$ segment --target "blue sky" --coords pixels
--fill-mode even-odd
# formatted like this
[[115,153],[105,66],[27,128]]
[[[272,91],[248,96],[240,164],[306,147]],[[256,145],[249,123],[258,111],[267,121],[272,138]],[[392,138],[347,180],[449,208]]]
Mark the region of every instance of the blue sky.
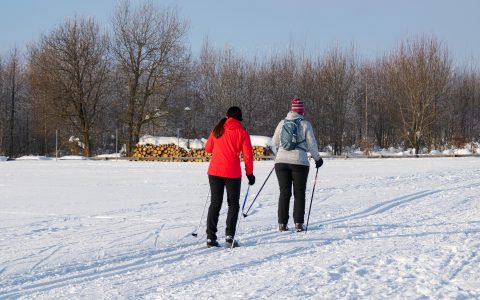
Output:
[[[359,55],[367,58],[378,56],[394,48],[400,39],[411,36],[431,33],[446,43],[450,50],[455,64],[462,64],[473,62],[478,66],[480,61],[480,0],[460,0],[456,1],[436,0],[404,0],[400,1],[374,0],[325,1],[321,0],[248,0],[237,1],[217,0],[160,0],[154,2],[167,7],[177,6],[181,17],[190,21],[188,40],[195,55],[198,52],[206,36],[215,47],[231,46],[239,53],[250,55],[257,54],[261,56],[272,51],[283,51],[291,45],[308,53],[319,53],[332,46],[348,47],[353,44]],[[41,33],[47,32],[66,18],[77,15],[93,15],[105,26],[110,26],[110,19],[118,0],[3,0],[0,5],[0,53],[6,53],[14,44],[23,50],[28,43],[37,40]]]

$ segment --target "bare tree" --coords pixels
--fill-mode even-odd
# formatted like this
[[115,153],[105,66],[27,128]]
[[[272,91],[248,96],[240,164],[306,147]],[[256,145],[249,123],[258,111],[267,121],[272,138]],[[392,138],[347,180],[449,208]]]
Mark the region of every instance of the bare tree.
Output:
[[323,86],[322,86],[320,69],[321,59],[317,57],[316,59],[308,58],[304,58],[301,64],[299,75],[299,93],[306,102],[306,108],[307,118],[311,121],[320,149],[329,144],[329,142],[325,135],[325,121],[322,117],[325,113],[325,107],[322,102]]
[[440,99],[445,93],[451,73],[450,62],[447,49],[438,41],[434,38],[424,37],[408,40],[402,42],[397,50],[391,55],[388,69],[390,82],[394,89],[402,123],[403,136],[407,145],[413,147],[418,155],[421,146],[426,144],[427,135],[437,116],[437,106]]
[[127,89],[127,110],[126,121],[128,129],[127,140],[127,155],[130,155],[133,146],[138,142],[142,126],[161,116],[161,112],[173,91],[181,84],[189,61],[189,52],[183,40],[187,33],[188,25],[185,21],[180,20],[175,10],[171,9],[160,10],[150,2],[133,9],[128,1],[125,1],[117,8],[113,20],[113,52],[123,74]]
[[341,154],[346,132],[347,117],[352,107],[352,102],[354,98],[355,84],[357,73],[357,66],[353,54],[353,50],[350,52],[344,52],[337,48],[332,48],[323,59],[319,67],[319,74],[318,79],[322,88],[321,92],[322,104],[324,108],[324,114],[321,116],[325,123],[325,133],[329,140],[335,155]]
[[12,157],[21,152],[28,136],[28,132],[25,132],[24,123],[23,125],[26,105],[26,89],[24,71],[24,63],[21,54],[15,46],[6,57],[3,63],[0,60],[0,106],[1,110],[0,115],[0,152],[3,152]]
[[8,109],[7,109],[5,93],[6,93],[5,72],[5,68],[3,60],[0,55],[0,154],[5,154],[5,143],[7,131],[6,130],[7,126],[8,114]]
[[37,44],[32,46],[30,56],[32,87],[39,94],[43,96],[42,100],[54,108],[55,113],[64,119],[80,133],[82,134],[84,146],[84,153],[88,156],[92,156],[91,130],[100,112],[103,108],[103,104],[108,68],[108,41],[107,36],[100,33],[99,27],[94,19],[81,17],[68,20],[52,31],[49,35],[43,36]]
[[8,154],[12,156],[14,155],[14,140],[15,118],[15,107],[18,90],[18,79],[17,74],[18,76],[19,60],[19,56],[17,48],[14,48],[11,55],[9,75],[11,83],[10,88],[10,117],[9,121],[10,125],[9,127],[10,131],[9,140],[9,149]]
[[363,63],[359,70],[359,80],[357,84],[357,94],[358,98],[355,105],[357,114],[356,125],[357,128],[362,128],[362,141],[367,142],[369,147],[376,145],[381,148],[386,148],[396,145],[397,141],[396,137],[397,131],[396,129],[400,123],[398,121],[396,103],[392,100],[396,99],[392,95],[393,91],[388,85],[384,58],[381,58],[373,61],[367,61]]
[[247,117],[244,123],[248,129],[256,134],[261,134],[261,129],[257,131],[252,130],[257,127],[255,125],[257,117],[262,114],[261,107],[261,102],[264,101],[259,82],[261,80],[259,68],[256,58],[255,57],[251,63],[246,63],[243,72],[244,83],[242,85],[241,104],[244,109],[246,113],[245,114]]
[[290,109],[290,100],[296,96],[302,98],[301,92],[298,86],[298,81],[299,63],[294,53],[293,49],[289,49],[288,51],[282,54],[274,54],[264,65],[261,71],[262,77],[263,99],[261,107],[265,113],[265,119],[266,123],[263,127],[269,129],[269,134],[272,135],[275,127],[281,119],[285,118],[286,114]]
[[471,141],[478,137],[479,122],[480,118],[479,107],[479,92],[478,87],[479,81],[478,74],[472,70],[464,69],[453,75],[451,82],[452,88],[451,94],[449,94],[449,101],[446,101],[444,110],[445,112],[442,117],[443,120],[448,120],[449,125],[448,128],[443,128],[443,130],[446,140],[455,140],[458,142],[464,142]]
[[211,46],[208,39],[205,39],[198,59],[194,63],[194,76],[191,83],[195,95],[196,105],[203,107],[203,118],[197,121],[199,125],[204,129],[202,131],[207,137],[210,132],[224,107],[217,104],[221,101],[217,96],[215,87],[218,75],[217,67],[218,63],[217,54]]

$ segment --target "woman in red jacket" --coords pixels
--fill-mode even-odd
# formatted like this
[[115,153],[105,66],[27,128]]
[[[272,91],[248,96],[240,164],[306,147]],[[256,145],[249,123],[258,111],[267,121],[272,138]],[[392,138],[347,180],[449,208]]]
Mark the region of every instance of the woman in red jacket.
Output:
[[[242,113],[239,107],[232,106],[227,110],[226,117],[222,118],[213,130],[208,139],[205,148],[206,153],[212,153],[212,157],[208,169],[209,182],[211,191],[211,201],[208,212],[207,223],[207,247],[219,247],[216,234],[219,215],[223,200],[224,191],[225,187],[227,191],[228,212],[227,216],[225,233],[226,237],[226,246],[231,248],[234,238],[239,210],[239,203],[242,175],[240,161],[240,153],[242,153],[244,161],[246,175],[250,185],[254,185],[255,179],[253,172],[253,149],[251,143],[250,136],[241,124],[242,118]],[[238,245],[235,241],[234,247]]]

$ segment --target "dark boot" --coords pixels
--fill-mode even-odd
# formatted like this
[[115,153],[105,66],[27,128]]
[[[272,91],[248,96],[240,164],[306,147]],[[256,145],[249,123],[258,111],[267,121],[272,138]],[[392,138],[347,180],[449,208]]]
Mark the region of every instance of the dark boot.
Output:
[[279,224],[279,231],[281,232],[288,231],[289,229],[287,225],[288,224]]
[[295,226],[296,232],[300,232],[304,231],[304,228],[303,223],[296,223]]
[[220,247],[219,243],[215,240],[207,239],[207,248],[216,247]]
[[239,246],[238,242],[236,240],[234,241],[232,236],[226,236],[226,242],[225,247],[228,248],[232,248],[232,242],[233,244],[233,248],[235,248]]

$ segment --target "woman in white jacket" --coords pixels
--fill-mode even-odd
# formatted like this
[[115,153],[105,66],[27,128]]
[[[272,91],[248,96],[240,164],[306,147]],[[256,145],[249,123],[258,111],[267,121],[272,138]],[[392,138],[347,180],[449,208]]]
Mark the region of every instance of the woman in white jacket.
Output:
[[304,230],[303,226],[305,211],[305,194],[310,164],[307,153],[308,151],[314,160],[317,169],[324,163],[319,154],[317,143],[310,122],[304,119],[304,102],[298,98],[291,99],[291,110],[287,115],[285,119],[280,121],[276,128],[273,138],[273,143],[277,149],[275,160],[275,170],[278,180],[280,191],[278,210],[278,217],[279,231],[288,231],[289,208],[293,184],[294,204],[293,215],[296,231],[300,232]]

